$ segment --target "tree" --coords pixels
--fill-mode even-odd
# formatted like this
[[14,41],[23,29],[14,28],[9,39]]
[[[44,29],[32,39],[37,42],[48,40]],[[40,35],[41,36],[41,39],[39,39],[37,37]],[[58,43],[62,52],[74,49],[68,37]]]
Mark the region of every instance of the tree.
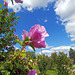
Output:
[[62,53],[64,52],[59,52],[59,55],[57,57],[57,69],[58,75],[69,75],[69,69],[66,68],[70,68],[69,67],[71,63],[70,60],[71,59],[67,57],[67,54]]
[[52,62],[52,69],[55,69],[56,71],[57,59],[57,53],[55,51],[53,54],[52,52],[50,59],[51,57],[53,61]]
[[48,66],[49,64],[48,59],[48,55],[47,57],[44,53],[43,55],[38,55],[38,58],[36,58],[40,61],[37,61],[38,67],[40,71],[40,75],[46,75],[46,71],[50,68]]
[[69,54],[70,58],[73,58],[74,54],[73,52],[74,52],[72,48],[70,48]]
[[70,59],[73,59],[75,64],[75,52],[71,47],[69,53]]

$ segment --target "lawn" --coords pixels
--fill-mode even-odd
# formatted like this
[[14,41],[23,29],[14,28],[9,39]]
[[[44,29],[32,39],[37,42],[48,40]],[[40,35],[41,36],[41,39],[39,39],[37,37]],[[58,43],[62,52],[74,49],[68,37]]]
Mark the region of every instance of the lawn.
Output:
[[46,74],[49,75],[57,75],[56,71],[51,70],[47,70]]

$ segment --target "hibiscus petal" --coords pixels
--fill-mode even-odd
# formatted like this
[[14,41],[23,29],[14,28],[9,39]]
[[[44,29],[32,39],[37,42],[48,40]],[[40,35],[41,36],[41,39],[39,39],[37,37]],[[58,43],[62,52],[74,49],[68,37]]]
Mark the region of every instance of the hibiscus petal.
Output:
[[23,32],[21,36],[22,36],[22,40],[25,40],[25,37],[28,37],[28,32],[24,30],[23,31]]
[[46,48],[46,44],[45,41],[33,41],[32,43],[34,47],[39,48]]
[[40,40],[41,39],[42,39],[41,31],[40,33],[37,29],[37,31],[31,32],[31,38],[30,36],[31,40],[36,41]]
[[38,24],[36,25],[31,27],[30,32],[34,33],[35,31],[39,31],[41,33],[43,37],[46,37],[50,35],[46,32],[46,31],[45,27]]

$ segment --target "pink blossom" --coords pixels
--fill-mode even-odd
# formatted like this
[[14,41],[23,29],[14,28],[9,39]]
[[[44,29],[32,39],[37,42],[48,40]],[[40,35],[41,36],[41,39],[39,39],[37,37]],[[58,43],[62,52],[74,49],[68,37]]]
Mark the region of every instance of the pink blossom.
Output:
[[31,40],[30,44],[31,42],[33,46],[37,48],[45,48],[46,47],[45,38],[46,37],[50,35],[46,32],[46,31],[45,27],[38,24],[39,25],[32,26],[30,30],[30,32],[28,32],[24,30],[23,29],[22,38],[24,41],[26,36],[27,37]]
[[8,4],[5,0],[4,2],[4,5],[7,6],[8,6]]
[[34,61],[35,63],[35,58]]
[[16,35],[15,33],[15,37],[18,37],[17,33]]
[[25,40],[25,37],[30,37],[27,35],[29,35],[27,31],[23,30],[22,36],[21,34],[23,40]]
[[23,1],[19,0],[15,0],[16,3],[23,3]]
[[37,48],[45,48],[46,46],[46,45],[45,41],[40,41],[42,40],[38,41],[32,41],[33,46]]
[[8,48],[9,48],[9,46],[5,46]]
[[9,56],[12,58],[15,56],[11,54]]
[[32,29],[31,27],[30,31],[33,35],[35,32],[36,31],[40,32],[42,36],[42,37],[46,37],[50,35],[46,32],[46,31],[45,27],[38,24],[34,26],[32,26]]
[[14,25],[15,24],[12,24],[12,28]]
[[66,67],[63,68],[66,69]]
[[9,15],[8,11],[6,15]]
[[33,70],[29,71],[27,75],[37,75],[37,71],[36,70]]

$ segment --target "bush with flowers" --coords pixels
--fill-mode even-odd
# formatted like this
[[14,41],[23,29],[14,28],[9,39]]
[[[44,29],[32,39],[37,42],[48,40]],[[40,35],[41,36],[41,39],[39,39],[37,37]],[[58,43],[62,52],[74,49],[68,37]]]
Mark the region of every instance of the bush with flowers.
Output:
[[[32,47],[35,52],[35,47],[38,48],[44,48],[46,47],[45,38],[45,37],[49,36],[44,27],[45,26],[42,26],[38,24],[34,26],[31,27],[30,32],[28,32],[24,30],[23,29],[22,38],[23,42],[22,40],[21,42],[17,34],[13,34],[15,33],[13,32],[17,30],[14,28],[13,29],[14,25],[15,25],[19,22],[16,21],[21,17],[16,17],[15,14],[15,12],[11,12],[10,14],[8,9],[7,8],[8,4],[5,0],[4,3],[4,8],[1,4],[0,2],[0,75],[37,75],[37,69],[38,71],[37,64],[34,59],[29,56],[26,56],[25,47],[28,45]],[[18,43],[22,46],[21,49],[17,49],[14,47],[14,43],[15,44]],[[16,1],[18,0],[14,0]]]
[[59,52],[59,56],[58,54],[57,57],[55,58],[57,58],[55,62],[56,64],[57,71],[58,75],[69,75],[71,66],[72,66],[72,60],[70,60],[70,58],[66,56],[68,55],[62,52]]

